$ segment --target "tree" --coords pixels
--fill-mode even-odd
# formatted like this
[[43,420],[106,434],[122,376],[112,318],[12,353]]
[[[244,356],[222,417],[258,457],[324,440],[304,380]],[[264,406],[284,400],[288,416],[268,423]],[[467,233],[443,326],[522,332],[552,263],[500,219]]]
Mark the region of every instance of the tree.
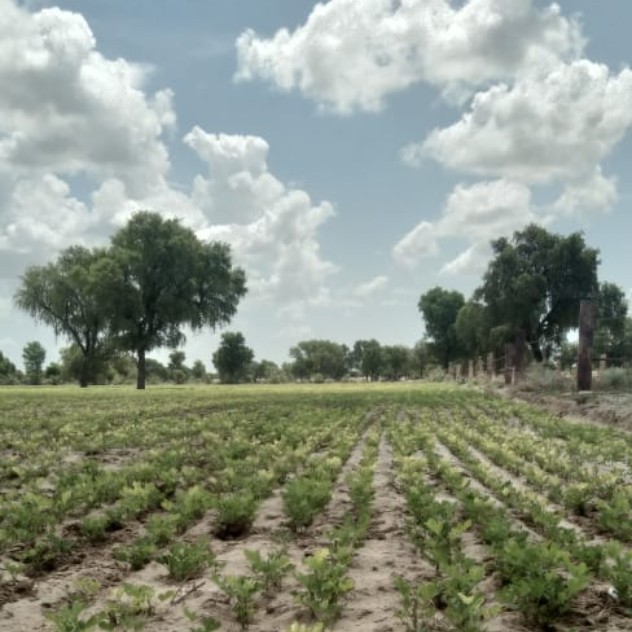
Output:
[[36,341],[31,341],[24,347],[22,355],[26,374],[31,384],[37,385],[41,383],[42,369],[46,355],[46,351],[42,345]]
[[449,291],[439,287],[435,287],[421,296],[419,301],[418,307],[424,318],[427,335],[431,341],[431,349],[444,369],[448,368],[450,362],[458,357],[460,353],[460,346],[456,332],[456,322],[459,311],[465,304],[465,299],[459,291]]
[[201,360],[196,360],[193,365],[191,369],[191,373],[192,377],[196,380],[203,381],[206,379],[206,368],[204,364]]
[[175,347],[185,339],[181,327],[188,326],[197,331],[206,325],[212,328],[229,322],[236,312],[239,300],[246,292],[244,271],[232,265],[229,245],[220,242],[202,243],[190,229],[183,227],[177,220],[165,219],[159,214],[146,211],[135,214],[123,228],[113,236],[111,252],[118,268],[118,278],[111,288],[112,321],[118,343],[122,348],[136,353],[138,364],[137,389],[145,389],[146,353],[164,345]]
[[346,361],[347,351],[345,346],[329,340],[310,340],[301,342],[289,351],[290,356],[293,360],[292,373],[299,379],[311,378],[320,376],[325,379],[340,380],[346,373]]
[[12,382],[15,378],[17,373],[17,369],[13,363],[0,352],[0,384],[4,384]]
[[373,381],[379,379],[384,365],[384,358],[380,343],[374,339],[369,340],[359,340],[354,343],[353,352],[355,364],[365,379]]
[[593,351],[597,355],[606,354],[614,364],[620,364],[624,358],[624,344],[628,307],[624,291],[614,283],[605,282],[600,285],[597,299],[596,322]]
[[427,342],[424,340],[419,340],[409,352],[410,354],[410,367],[415,376],[421,378],[423,377],[429,360],[429,352],[427,346]]
[[245,339],[242,333],[238,332],[226,332],[222,334],[220,345],[213,355],[213,363],[219,374],[220,381],[224,383],[237,383],[245,378],[251,363],[254,357],[254,352],[245,343]]
[[382,351],[384,371],[387,378],[391,380],[398,380],[403,377],[408,375],[410,367],[410,351],[407,347],[400,345],[383,346]]
[[475,291],[475,299],[483,301],[488,310],[491,327],[503,326],[516,335],[523,335],[529,343],[535,360],[540,362],[562,343],[568,330],[577,326],[580,300],[595,297],[598,292],[597,275],[598,251],[586,246],[582,233],[573,233],[565,237],[550,233],[540,226],[533,224],[523,230],[515,232],[511,241],[503,238],[491,242],[494,256],[485,273],[482,286]]
[[177,350],[173,350],[169,356],[169,363],[168,368],[171,379],[177,384],[184,384],[188,379],[190,371],[184,364],[186,357],[185,352]]
[[455,324],[455,330],[461,347],[470,359],[481,356],[490,349],[490,329],[487,309],[480,303],[470,300],[464,304],[458,312]]
[[56,335],[63,335],[79,349],[75,373],[82,387],[86,387],[94,378],[99,367],[111,352],[108,344],[109,324],[106,307],[107,286],[113,280],[114,268],[104,249],[91,250],[78,246],[74,246],[61,252],[56,261],[43,267],[37,266],[28,268],[14,297],[16,305],[38,320],[52,326]]

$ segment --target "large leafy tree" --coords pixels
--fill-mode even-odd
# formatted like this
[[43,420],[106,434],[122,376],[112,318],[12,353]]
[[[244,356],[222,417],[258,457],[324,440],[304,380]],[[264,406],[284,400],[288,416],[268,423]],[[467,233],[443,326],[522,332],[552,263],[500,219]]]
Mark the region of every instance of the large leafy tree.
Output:
[[382,348],[379,342],[373,338],[369,340],[359,340],[354,343],[353,352],[354,363],[357,369],[359,369],[364,378],[371,381],[378,380],[383,370],[385,357],[382,352]]
[[626,324],[628,313],[628,306],[624,291],[614,283],[605,282],[599,285],[599,291],[596,301],[597,306],[596,313],[596,326],[594,340],[594,353],[599,354],[606,354],[616,365],[625,361],[625,350]]
[[135,214],[123,228],[112,237],[111,255],[117,266],[118,278],[111,288],[112,293],[108,302],[112,310],[112,320],[118,344],[123,348],[136,353],[138,364],[137,389],[145,388],[145,373],[146,353],[163,345],[175,347],[184,340],[183,327],[188,326],[197,331],[206,325],[212,328],[229,322],[236,312],[239,300],[246,294],[245,273],[239,268],[233,267],[229,245],[217,242],[204,243],[189,229],[172,219],[164,219],[160,214],[145,211]]
[[17,370],[15,366],[9,359],[5,357],[0,350],[0,384],[9,382],[13,378],[17,375]]
[[90,250],[79,246],[74,246],[61,252],[56,261],[45,266],[35,266],[28,268],[14,297],[15,304],[39,321],[52,326],[56,335],[62,335],[75,345],[78,351],[75,367],[80,384],[83,388],[93,380],[108,353],[109,320],[105,303],[114,274],[114,269],[105,249]]
[[410,360],[410,349],[402,345],[395,345],[391,346],[382,346],[383,368],[384,372],[387,378],[391,380],[397,380],[408,375],[411,367]]
[[346,366],[347,350],[345,346],[329,340],[310,340],[303,341],[290,349],[289,354],[293,361],[292,366],[292,372],[295,377],[302,379],[309,378],[315,375],[319,375],[325,378],[337,380],[341,379],[346,373]]
[[447,370],[450,362],[459,356],[461,349],[456,330],[456,322],[459,312],[465,303],[464,295],[457,291],[450,291],[440,287],[435,287],[428,291],[420,297],[418,307],[425,321],[426,333],[431,342],[430,348],[441,365]]
[[555,347],[559,347],[569,329],[577,326],[580,300],[595,297],[598,292],[597,273],[598,251],[587,246],[581,233],[575,233],[565,236],[550,233],[542,227],[532,224],[523,230],[515,232],[512,239],[502,238],[492,242],[493,257],[484,276],[482,285],[475,293],[475,298],[483,301],[487,308],[491,327],[505,327],[510,331],[525,336],[537,361],[542,361]]
[[37,341],[31,341],[24,347],[22,355],[26,374],[31,384],[40,384],[43,371],[43,367],[46,355],[46,349]]
[[251,366],[254,356],[253,350],[247,346],[243,334],[239,332],[226,332],[222,334],[220,345],[213,355],[213,363],[218,372],[221,382],[228,383],[237,383],[244,380]]

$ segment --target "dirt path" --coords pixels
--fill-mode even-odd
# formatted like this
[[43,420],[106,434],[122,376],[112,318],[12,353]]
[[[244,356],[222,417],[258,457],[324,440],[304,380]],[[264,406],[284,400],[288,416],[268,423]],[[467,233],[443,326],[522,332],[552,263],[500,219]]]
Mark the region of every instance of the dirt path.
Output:
[[388,632],[403,629],[396,616],[399,606],[399,595],[394,585],[395,576],[402,576],[408,580],[417,580],[435,575],[432,566],[420,558],[409,539],[405,529],[406,515],[406,500],[394,487],[392,467],[393,462],[392,449],[383,436],[380,443],[373,485],[375,494],[372,521],[367,538],[354,557],[349,573],[355,585],[340,619],[333,628],[337,632]]

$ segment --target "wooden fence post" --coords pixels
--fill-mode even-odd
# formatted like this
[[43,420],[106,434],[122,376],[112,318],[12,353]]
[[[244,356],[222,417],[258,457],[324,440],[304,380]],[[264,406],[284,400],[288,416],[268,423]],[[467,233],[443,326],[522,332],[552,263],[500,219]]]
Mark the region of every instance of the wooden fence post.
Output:
[[505,346],[504,373],[505,385],[511,385],[513,376],[514,360],[515,351],[513,343],[506,343]]
[[516,332],[514,354],[514,360],[515,376],[514,381],[520,380],[524,376],[525,362],[526,340],[526,332],[521,326]]
[[580,305],[579,328],[579,343],[577,369],[577,387],[578,391],[590,391],[592,387],[592,350],[594,334],[594,304],[588,300],[581,300]]
[[487,355],[487,373],[490,380],[493,380],[495,376],[495,358],[493,352],[489,352]]

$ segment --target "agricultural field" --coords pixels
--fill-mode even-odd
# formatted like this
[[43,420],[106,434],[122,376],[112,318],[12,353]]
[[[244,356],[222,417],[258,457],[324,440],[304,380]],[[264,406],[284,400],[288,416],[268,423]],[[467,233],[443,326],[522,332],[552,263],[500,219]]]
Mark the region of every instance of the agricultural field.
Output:
[[0,391],[0,631],[145,630],[163,632],[255,631],[262,632],[484,630],[491,631],[632,631],[632,435],[621,429],[564,419],[532,406],[460,386],[405,384],[231,387],[166,387],[137,392],[127,388],[7,388]]

